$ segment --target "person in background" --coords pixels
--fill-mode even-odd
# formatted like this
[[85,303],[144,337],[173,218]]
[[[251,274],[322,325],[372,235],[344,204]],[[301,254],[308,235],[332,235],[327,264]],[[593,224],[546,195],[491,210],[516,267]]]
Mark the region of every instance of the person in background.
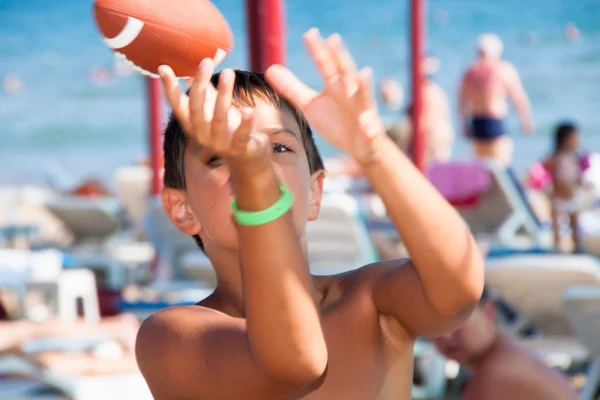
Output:
[[571,228],[574,252],[582,252],[578,226],[578,219],[579,213],[593,204],[594,198],[593,189],[583,184],[583,172],[586,167],[585,160],[578,152],[580,141],[578,128],[575,124],[568,122],[563,122],[556,127],[554,135],[554,151],[543,163],[545,169],[549,172],[552,179],[551,203],[552,207],[552,220],[555,244],[560,248],[560,231],[559,220],[561,215],[568,215]]
[[454,131],[452,127],[450,108],[448,98],[444,90],[433,78],[434,74],[438,71],[441,65],[440,60],[435,57],[427,57],[424,63],[424,71],[426,78],[424,85],[424,130],[426,137],[426,143],[427,149],[426,160],[427,164],[435,162],[443,163],[449,161],[451,157],[454,140]]
[[513,65],[501,59],[503,48],[502,40],[496,35],[488,33],[480,36],[477,41],[478,58],[468,69],[462,80],[459,93],[459,113],[465,135],[473,141],[475,153],[478,157],[495,159],[502,164],[508,166],[512,160],[513,144],[511,138],[507,136],[504,120],[508,112],[507,98],[511,98],[521,122],[521,130],[525,133],[532,133],[534,129],[529,99],[522,85],[517,71]]
[[[439,70],[441,64],[438,58],[429,56],[424,61],[424,73],[426,77],[424,82],[423,129],[426,139],[426,164],[450,161],[454,139],[454,131],[452,127],[448,98],[444,90],[433,78],[434,74]],[[397,123],[387,127],[387,133],[405,153],[409,153],[413,137],[410,117],[406,115]],[[387,79],[381,82],[380,93],[383,104],[392,109],[396,108],[398,88],[399,84],[394,81]]]
[[462,395],[462,400],[576,400],[578,396],[565,377],[528,352],[500,331],[496,322],[494,301],[489,297],[489,288],[485,288],[479,305],[465,324],[453,333],[432,339],[436,347],[445,357],[456,361],[469,369],[470,376]]
[[404,101],[405,97],[404,90],[402,86],[399,82],[392,78],[388,77],[382,79],[379,85],[379,92],[381,101],[384,106],[388,109],[392,111],[400,111],[404,105]]

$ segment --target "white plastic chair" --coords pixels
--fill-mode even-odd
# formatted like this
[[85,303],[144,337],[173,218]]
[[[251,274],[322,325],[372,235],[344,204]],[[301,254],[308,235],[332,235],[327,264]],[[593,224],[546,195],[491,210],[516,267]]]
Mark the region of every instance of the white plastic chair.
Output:
[[27,284],[27,290],[38,290],[50,293],[55,301],[57,313],[60,319],[66,322],[74,322],[78,317],[78,300],[81,300],[83,311],[83,318],[86,322],[95,323],[99,322],[100,318],[96,280],[92,271],[85,269],[70,269],[61,271],[57,279],[53,281],[32,281]]
[[77,303],[80,298],[82,302],[83,317],[86,322],[92,323],[96,323],[100,321],[100,314],[99,310],[97,289],[95,277],[92,271],[83,269],[74,269],[72,270],[65,270],[60,274],[57,284],[57,293],[58,313],[60,318],[65,321],[72,321],[76,320],[78,316]]
[[11,249],[0,249],[0,290],[5,289],[10,289],[16,297],[18,317],[22,317],[26,314],[25,303],[28,285],[33,282],[54,282],[62,271],[61,267],[63,258],[60,251],[50,249],[41,251],[34,251]]

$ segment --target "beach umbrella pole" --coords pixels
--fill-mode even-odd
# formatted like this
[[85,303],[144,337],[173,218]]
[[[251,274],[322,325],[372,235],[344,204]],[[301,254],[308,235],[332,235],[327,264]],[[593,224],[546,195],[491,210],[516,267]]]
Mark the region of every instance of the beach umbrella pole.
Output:
[[149,144],[150,164],[152,171],[152,177],[150,190],[150,194],[154,196],[160,194],[162,187],[161,171],[163,167],[162,162],[162,137],[161,133],[162,123],[162,107],[160,79],[147,77],[146,80],[148,96],[148,126]]
[[246,6],[249,54],[250,58],[250,70],[257,72],[264,72],[270,65],[277,64],[285,65],[285,31],[284,0],[246,0]]
[[410,14],[411,18],[410,31],[411,42],[410,51],[412,83],[412,108],[411,117],[413,137],[412,148],[413,161],[419,170],[424,172],[425,165],[426,138],[423,129],[424,77],[423,64],[425,56],[426,38],[426,0],[410,0]]

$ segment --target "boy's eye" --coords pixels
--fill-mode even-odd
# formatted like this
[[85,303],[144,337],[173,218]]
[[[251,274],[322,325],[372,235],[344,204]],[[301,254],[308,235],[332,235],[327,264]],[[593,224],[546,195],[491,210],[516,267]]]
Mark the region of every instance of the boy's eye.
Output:
[[211,165],[210,164],[218,163],[217,162],[223,159],[219,156],[215,154],[215,155],[212,156],[207,163],[207,164]]
[[285,145],[279,144],[275,143],[277,144],[273,144],[273,151],[274,153],[278,153],[291,152],[291,149]]
[[[273,153],[280,153],[291,152],[291,149],[287,146],[280,144],[273,144]],[[207,165],[215,165],[219,164],[219,162],[223,160],[221,157],[216,154],[215,154],[207,161]]]

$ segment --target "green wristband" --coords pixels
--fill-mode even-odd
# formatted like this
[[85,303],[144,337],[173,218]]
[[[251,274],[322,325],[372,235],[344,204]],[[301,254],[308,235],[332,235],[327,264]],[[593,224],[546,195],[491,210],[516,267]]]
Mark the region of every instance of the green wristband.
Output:
[[293,195],[285,185],[281,183],[280,187],[281,191],[281,196],[273,205],[266,209],[261,211],[243,211],[238,209],[236,199],[234,198],[231,204],[232,211],[235,218],[240,225],[253,226],[265,224],[275,220],[279,218],[289,211],[294,203],[294,199]]

